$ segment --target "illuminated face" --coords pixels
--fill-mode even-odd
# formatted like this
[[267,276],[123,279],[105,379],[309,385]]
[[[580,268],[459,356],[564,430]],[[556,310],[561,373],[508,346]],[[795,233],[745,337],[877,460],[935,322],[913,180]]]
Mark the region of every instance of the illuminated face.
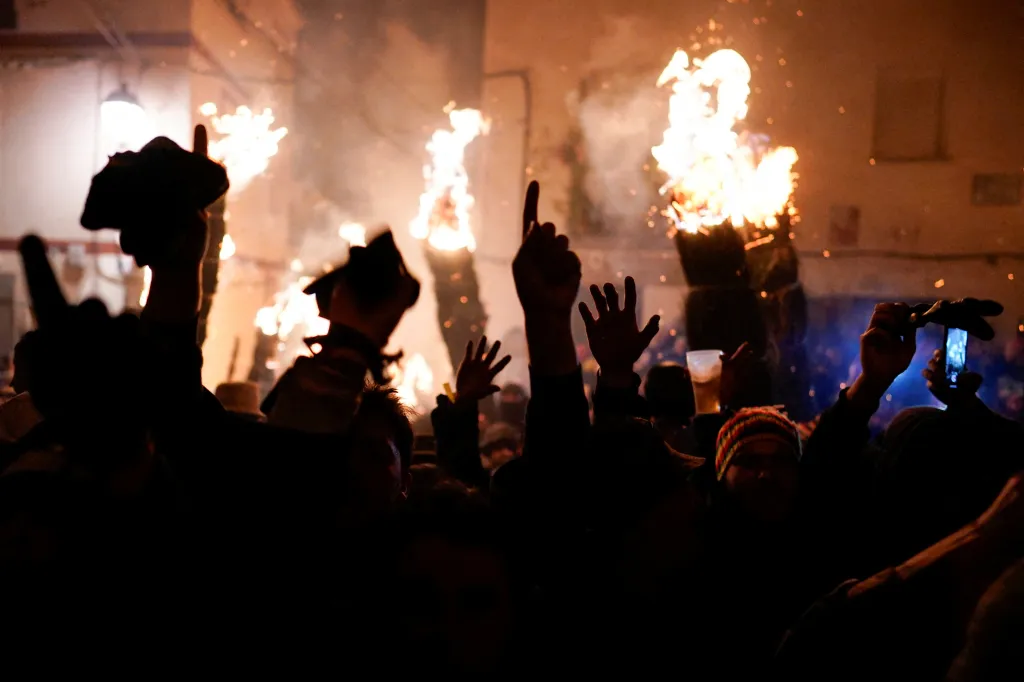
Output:
[[768,523],[776,523],[786,520],[793,511],[798,487],[798,463],[797,454],[789,443],[779,438],[767,436],[745,443],[732,459],[723,480],[726,489],[736,502],[753,517]]

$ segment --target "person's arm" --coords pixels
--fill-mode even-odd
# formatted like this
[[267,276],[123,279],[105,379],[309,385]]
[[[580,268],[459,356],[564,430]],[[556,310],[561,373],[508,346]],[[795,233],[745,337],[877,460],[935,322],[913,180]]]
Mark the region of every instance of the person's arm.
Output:
[[531,182],[524,205],[523,242],[513,262],[513,274],[518,296],[524,312],[525,330],[530,363],[531,397],[527,412],[523,457],[547,464],[566,463],[566,457],[578,450],[589,429],[589,412],[571,330],[571,311],[578,292],[581,276],[581,265],[578,258],[569,248],[568,237],[557,235],[553,223],[540,224],[537,215],[539,184]]
[[861,336],[860,349],[861,373],[849,388],[841,393],[835,405],[823,414],[805,449],[802,465],[806,475],[815,479],[836,481],[849,478],[870,438],[868,424],[893,381],[907,369],[916,351],[916,329],[910,325],[910,307],[901,303],[882,303],[875,307],[866,332]]
[[456,394],[453,401],[446,396],[439,396],[436,409],[432,412],[431,417],[437,441],[437,452],[439,463],[450,475],[467,484],[485,491],[489,489],[490,475],[484,468],[480,459],[479,446],[479,401],[498,392],[500,388],[495,382],[497,375],[511,362],[511,355],[498,359],[501,342],[497,340],[488,350],[487,337],[482,337],[478,344],[468,342],[465,355],[456,373]]
[[849,388],[841,391],[835,403],[821,414],[804,448],[804,454],[801,465],[806,475],[818,479],[826,479],[835,476],[849,476],[851,468],[860,468],[861,456],[870,441],[869,423],[877,407],[877,401],[872,400],[866,406],[859,400],[851,399]]
[[1013,478],[983,517],[899,566],[885,570],[862,582],[848,583],[824,601],[813,607],[787,636],[775,660],[782,680],[851,679],[861,680],[879,676],[889,679],[940,679],[961,647],[968,620],[985,589],[1022,554],[1024,531],[1024,486],[1020,477]]
[[632,417],[644,419],[649,419],[651,415],[647,402],[640,394],[639,390],[641,382],[639,375],[630,372],[630,376],[617,378],[608,376],[603,373],[599,373],[593,399],[594,417],[595,423],[603,420],[621,417]]
[[586,303],[579,303],[579,311],[584,322],[591,351],[600,368],[594,403],[595,420],[605,416],[629,416],[646,418],[650,417],[645,400],[639,396],[640,378],[633,371],[634,365],[653,340],[659,329],[660,316],[653,316],[641,330],[636,322],[637,291],[633,277],[625,277],[624,298],[620,309],[618,293],[612,283],[606,283],[603,290],[596,285],[591,285],[590,290],[597,316],[593,314]]
[[436,451],[438,463],[447,474],[469,486],[475,487],[486,492],[489,487],[490,475],[481,462],[479,446],[479,409],[476,401],[458,401],[454,403],[446,396],[442,395],[437,397],[437,406],[430,414],[436,440]]

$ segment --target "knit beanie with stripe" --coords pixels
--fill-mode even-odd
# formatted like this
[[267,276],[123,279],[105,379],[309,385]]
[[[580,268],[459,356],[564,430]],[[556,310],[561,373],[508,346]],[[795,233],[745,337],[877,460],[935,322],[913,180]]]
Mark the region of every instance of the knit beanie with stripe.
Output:
[[774,409],[765,407],[739,409],[723,426],[718,433],[715,463],[715,472],[718,480],[722,479],[733,458],[744,445],[756,440],[771,439],[790,447],[798,459],[802,453],[802,444],[798,426],[782,413]]

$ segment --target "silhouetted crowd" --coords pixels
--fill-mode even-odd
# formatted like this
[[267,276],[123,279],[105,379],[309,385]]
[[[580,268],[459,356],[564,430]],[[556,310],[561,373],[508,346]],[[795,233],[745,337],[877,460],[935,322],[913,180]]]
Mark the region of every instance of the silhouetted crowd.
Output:
[[[497,679],[555,675],[712,680],[1006,680],[1024,677],[1024,510],[1020,427],[983,405],[974,374],[950,387],[939,348],[920,383],[943,406],[903,409],[874,437],[868,427],[893,383],[906,372],[918,346],[910,306],[887,302],[876,305],[859,340],[859,372],[812,424],[796,424],[773,402],[758,359],[746,345],[720,361],[719,411],[698,410],[697,383],[683,364],[663,363],[649,369],[644,384],[634,369],[659,333],[659,318],[638,325],[636,284],[591,286],[588,303],[578,303],[582,268],[566,237],[537,217],[539,186],[532,183],[525,199],[523,240],[511,270],[524,318],[530,368],[529,390],[495,383],[510,359],[485,338],[468,346],[450,395],[440,395],[431,416],[434,452],[417,449],[410,415],[388,383],[387,341],[420,290],[388,234],[354,250],[352,261],[373,264],[330,272],[312,288],[331,329],[284,374],[260,408],[235,409],[230,387],[213,394],[201,385],[202,352],[196,341],[208,233],[204,213],[166,191],[118,224],[126,250],[153,273],[145,310],[113,316],[95,299],[72,306],[62,295],[40,239],[23,239],[21,253],[37,327],[17,345],[11,390],[0,410],[0,613],[9,663],[25,655],[37,672],[43,664],[140,676],[216,673]],[[581,315],[598,375],[589,397],[572,334],[572,316]],[[204,155],[204,132],[199,129],[193,154]]]

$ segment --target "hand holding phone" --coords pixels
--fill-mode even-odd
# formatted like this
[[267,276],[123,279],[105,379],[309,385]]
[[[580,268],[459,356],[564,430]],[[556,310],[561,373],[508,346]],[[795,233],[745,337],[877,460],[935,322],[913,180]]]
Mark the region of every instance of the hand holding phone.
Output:
[[949,387],[954,388],[959,386],[960,379],[966,370],[968,332],[961,329],[946,327],[944,347],[945,365],[944,373]]
[[922,374],[927,381],[930,392],[939,400],[949,407],[961,407],[972,402],[977,402],[976,393],[982,382],[982,377],[978,374],[968,371],[966,366],[968,331],[947,326],[943,348],[936,350]]

